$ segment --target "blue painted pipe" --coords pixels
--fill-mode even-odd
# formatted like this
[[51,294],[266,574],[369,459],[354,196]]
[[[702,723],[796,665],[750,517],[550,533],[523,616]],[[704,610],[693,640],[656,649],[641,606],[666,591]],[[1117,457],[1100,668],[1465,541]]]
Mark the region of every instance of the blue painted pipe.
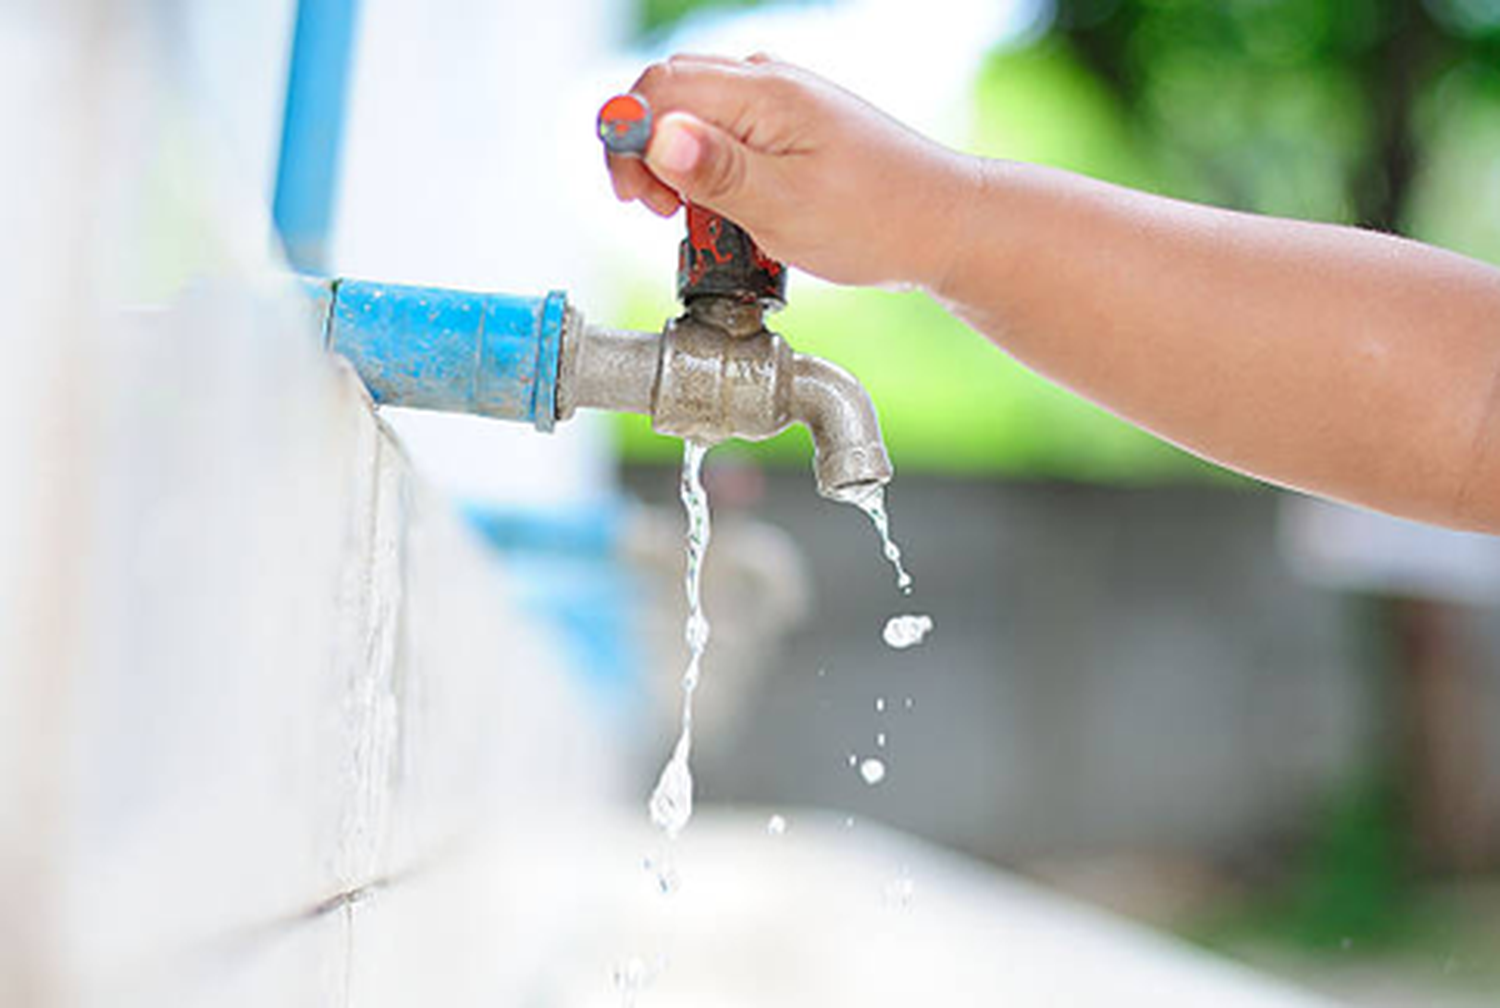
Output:
[[359,0],[299,0],[290,59],[272,215],[291,265],[300,271],[319,272],[325,270],[337,186],[347,95],[357,22]]
[[531,423],[541,431],[552,431],[556,420],[556,394],[561,337],[567,308],[566,295],[559,290],[538,297],[466,292],[343,279],[310,283],[311,292],[324,308],[326,346],[350,361],[377,403],[480,415]]

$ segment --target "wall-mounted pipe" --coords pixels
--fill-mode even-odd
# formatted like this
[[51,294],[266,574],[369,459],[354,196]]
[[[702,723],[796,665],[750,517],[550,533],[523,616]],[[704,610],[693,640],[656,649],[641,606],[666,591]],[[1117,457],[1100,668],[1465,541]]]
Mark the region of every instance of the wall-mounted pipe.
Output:
[[549,432],[557,422],[557,382],[563,329],[570,314],[562,291],[536,297],[448,290],[345,279],[314,283],[327,292],[323,310],[326,347],[350,360],[377,403],[449,412],[468,413],[528,423]]
[[292,268],[308,273],[327,270],[327,258],[338,178],[349,81],[360,0],[298,0],[286,89],[272,215]]
[[648,414],[657,432],[712,443],[734,438],[765,440],[800,422],[809,427],[815,447],[814,465],[819,491],[828,497],[846,494],[854,487],[889,482],[892,471],[870,397],[851,375],[826,361],[798,354],[778,335],[764,328],[760,306],[700,299],[657,334],[588,326],[559,291],[538,297],[466,292],[349,280],[308,281],[324,323],[326,346],[350,360],[377,403],[482,415],[530,423],[544,432],[582,407]]

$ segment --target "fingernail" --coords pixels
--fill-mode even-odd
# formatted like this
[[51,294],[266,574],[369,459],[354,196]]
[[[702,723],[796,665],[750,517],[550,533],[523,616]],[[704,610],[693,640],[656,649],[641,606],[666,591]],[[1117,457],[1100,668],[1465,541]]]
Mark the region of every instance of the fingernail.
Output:
[[649,159],[654,161],[662,168],[671,173],[683,175],[692,171],[699,161],[702,150],[702,142],[681,121],[669,118],[658,124]]

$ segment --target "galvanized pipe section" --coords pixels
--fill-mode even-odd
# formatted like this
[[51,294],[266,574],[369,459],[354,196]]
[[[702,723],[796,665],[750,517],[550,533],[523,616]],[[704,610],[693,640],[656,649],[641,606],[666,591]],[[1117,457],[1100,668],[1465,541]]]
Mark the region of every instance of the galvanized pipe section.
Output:
[[651,415],[663,343],[661,333],[647,333],[585,325],[579,314],[570,311],[563,333],[557,400],[559,419],[569,419],[579,407]]

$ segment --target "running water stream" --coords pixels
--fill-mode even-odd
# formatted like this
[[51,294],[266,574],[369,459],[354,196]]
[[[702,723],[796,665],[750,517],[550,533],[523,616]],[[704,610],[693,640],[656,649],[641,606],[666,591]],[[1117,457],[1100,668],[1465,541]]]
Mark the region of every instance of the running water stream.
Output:
[[[708,498],[702,483],[702,467],[710,446],[686,439],[679,491],[687,518],[685,592],[689,608],[684,633],[690,656],[682,680],[681,726],[678,739],[650,797],[648,807],[652,823],[664,833],[669,843],[675,841],[691,818],[693,810],[693,781],[690,765],[693,737],[693,702],[711,629],[701,601],[701,570],[711,536],[711,518]],[[904,596],[912,594],[914,580],[903,566],[901,550],[891,537],[883,485],[859,485],[834,497],[859,509],[869,518],[881,539],[883,555],[895,571],[897,588]],[[632,1008],[640,992],[653,980],[662,967],[652,970],[638,957],[630,957],[617,965],[614,980],[623,1008]],[[907,615],[892,617],[885,630],[885,640],[892,648],[903,648],[919,642],[933,626],[929,616]],[[869,785],[878,784],[886,775],[886,763],[879,757],[860,758],[850,753],[850,762]],[[657,873],[660,890],[668,894],[676,888],[676,874],[669,855],[664,853],[659,859],[647,859],[646,866]],[[767,824],[768,835],[779,836],[787,830],[786,819],[774,814]],[[883,731],[876,734],[876,747],[884,750],[887,735]],[[876,715],[885,713],[884,697],[876,699]],[[901,899],[909,899],[909,881]],[[905,699],[906,709],[912,708],[911,698]]]
[[[710,626],[701,605],[701,568],[711,535],[710,507],[701,479],[702,464],[710,447],[687,439],[684,443],[684,459],[680,485],[680,495],[688,520],[685,586],[688,608],[685,636],[689,651],[689,661],[682,680],[683,695],[680,733],[671,757],[663,769],[649,802],[651,821],[674,841],[692,816],[693,784],[689,762],[692,748],[693,702],[700,675],[701,660],[710,635]],[[667,875],[663,875],[663,888],[668,889]]]
[[891,538],[889,518],[885,506],[885,487],[878,483],[856,484],[834,492],[834,500],[857,507],[870,519],[881,539],[883,554],[896,573],[896,585],[903,595],[911,595],[914,585],[913,578],[904,567],[900,548]]

